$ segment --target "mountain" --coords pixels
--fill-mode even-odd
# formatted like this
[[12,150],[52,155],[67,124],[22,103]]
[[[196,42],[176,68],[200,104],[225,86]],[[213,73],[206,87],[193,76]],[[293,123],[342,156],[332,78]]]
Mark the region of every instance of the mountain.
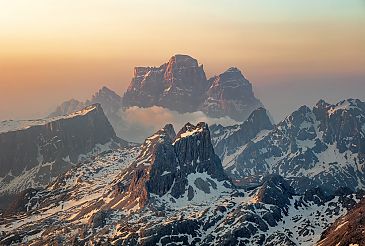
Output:
[[122,127],[125,125],[121,116],[120,111],[122,107],[122,99],[117,93],[110,89],[105,86],[103,86],[99,91],[95,93],[92,97],[84,102],[81,102],[77,100],[73,99],[64,102],[53,111],[48,117],[56,117],[65,115],[70,114],[79,110],[85,107],[95,104],[100,104],[102,107],[106,116],[116,132],[117,136],[124,136],[125,129]]
[[47,116],[50,118],[65,115],[78,111],[85,107],[85,103],[83,103],[75,99],[71,99],[69,100],[64,102],[55,109],[55,111],[54,111]]
[[186,55],[175,55],[166,63],[158,67],[136,67],[134,70],[134,76],[129,87],[128,88],[123,97],[123,104],[125,107],[134,106],[143,107],[160,106],[181,112],[181,113],[197,111],[198,106],[202,103],[202,96],[209,87],[209,82],[208,82],[202,65],[199,65],[196,59]]
[[223,73],[210,79],[209,80],[211,86],[206,93],[206,97],[200,108],[204,112],[208,115],[216,118],[228,116],[238,121],[246,120],[248,115],[254,110],[262,106],[262,104],[254,95],[251,83],[247,80],[237,68],[232,67]]
[[0,194],[4,196],[18,193],[28,188],[32,188],[43,187],[51,182],[58,176],[71,168],[82,159],[88,156],[92,156],[108,149],[127,144],[125,141],[118,138],[99,104],[94,104],[74,113],[67,115],[39,120],[19,121],[6,121],[0,122]]
[[119,111],[122,106],[122,98],[117,94],[113,91],[105,86],[104,86],[90,98],[92,99],[84,101],[86,102],[81,102],[75,99],[72,99],[64,102],[59,106],[51,113],[50,113],[48,117],[55,117],[70,114],[83,108],[95,104],[100,104],[104,111],[107,116],[113,116]]
[[198,64],[197,60],[187,55],[175,55],[166,63],[158,67],[136,67],[134,70],[134,76],[128,88],[123,97],[123,105],[127,108],[132,106],[145,107],[159,106],[183,113],[189,112],[202,111],[209,116],[216,118],[228,116],[235,120],[241,121],[247,118],[250,113],[255,109],[261,107],[262,103],[254,96],[251,84],[242,74],[237,68],[230,68],[223,73],[210,79],[207,79],[202,65]]
[[355,206],[361,195],[344,189],[331,196],[323,195],[320,189],[311,190],[302,195],[298,195],[285,179],[278,175],[268,175],[255,189],[245,190],[234,186],[224,172],[222,164],[214,151],[208,126],[204,122],[194,125],[187,123],[176,135],[172,126],[168,125],[151,136],[140,146],[128,146],[102,153],[91,159],[87,159],[57,178],[53,183],[41,190],[31,190],[25,193],[2,216],[0,223],[0,244],[52,244],[75,245],[95,244],[130,245],[288,245],[312,245],[319,240],[322,232],[338,218],[345,214]]
[[204,197],[212,196],[212,199],[229,189],[232,185],[225,174],[219,159],[215,154],[210,139],[210,134],[208,127],[205,123],[200,123],[195,126],[188,123],[183,127],[181,131],[176,135],[172,125],[167,125],[155,134],[150,137],[142,144],[140,154],[132,164],[121,173],[122,178],[118,182],[118,187],[124,187],[115,197],[108,206],[123,208],[142,208],[152,200],[157,203],[156,207],[164,206],[164,203],[172,203],[177,205],[194,202]]
[[[130,120],[134,115],[144,111],[137,108],[147,108],[155,106],[163,107],[179,113],[187,113],[202,112],[206,115],[212,118],[229,117],[237,121],[242,121],[246,119],[252,111],[262,106],[262,104],[254,95],[251,83],[247,80],[237,68],[230,68],[220,75],[207,79],[203,66],[199,64],[197,60],[187,55],[175,55],[169,59],[169,61],[158,67],[136,67],[134,70],[134,75],[128,88],[122,98],[115,92],[104,86],[89,99],[84,102],[74,99],[64,102],[51,113],[48,117],[55,117],[69,114],[90,105],[97,103],[101,104],[108,119],[116,132],[117,136],[128,140],[132,142],[142,142],[144,138],[155,131],[150,125],[138,122],[135,124]],[[137,106],[130,111],[127,110],[135,106]],[[177,120],[178,116],[171,116]]]
[[[310,188],[321,187],[329,194],[333,192],[339,187],[344,186],[353,189],[363,189],[365,177],[364,161],[365,155],[365,103],[356,99],[348,99],[332,105],[320,100],[312,109],[306,106],[301,107],[275,126],[270,126],[267,115],[263,120],[256,120],[256,129],[249,126],[247,131],[244,126],[250,124],[250,120],[254,119],[257,112],[252,113],[248,120],[241,125],[225,128],[219,125],[212,128],[214,146],[223,163],[227,174],[238,182],[245,183],[252,181],[257,183],[260,177],[270,174],[278,174],[290,180],[291,185],[300,193]],[[260,126],[258,122],[267,122]]]

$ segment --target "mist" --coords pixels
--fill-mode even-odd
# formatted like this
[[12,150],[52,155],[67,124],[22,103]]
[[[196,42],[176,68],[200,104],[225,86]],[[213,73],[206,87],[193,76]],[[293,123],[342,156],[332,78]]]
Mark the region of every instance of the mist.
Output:
[[146,108],[132,107],[124,111],[120,110],[120,114],[122,125],[116,129],[118,136],[126,140],[139,143],[144,141],[149,136],[169,123],[173,124],[175,131],[177,132],[188,122],[195,124],[201,122],[205,122],[209,125],[216,124],[220,124],[225,126],[239,123],[228,117],[214,118],[209,117],[200,111],[191,113],[181,113],[157,106],[152,106],[154,107]]

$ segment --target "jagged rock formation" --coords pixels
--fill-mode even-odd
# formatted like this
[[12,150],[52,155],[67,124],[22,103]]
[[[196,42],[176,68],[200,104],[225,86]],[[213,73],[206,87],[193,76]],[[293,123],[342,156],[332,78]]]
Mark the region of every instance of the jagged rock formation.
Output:
[[71,99],[69,100],[64,102],[55,109],[48,117],[55,117],[69,114],[80,110],[85,107],[85,103],[79,101],[75,99]]
[[227,173],[232,177],[239,180],[243,177],[251,176],[252,180],[259,180],[252,177],[263,176],[272,173],[279,174],[291,180],[291,183],[299,193],[303,193],[308,189],[320,187],[328,194],[332,193],[339,187],[344,186],[354,189],[360,189],[364,187],[365,173],[364,167],[365,149],[365,103],[354,99],[348,99],[333,105],[326,103],[322,100],[312,109],[306,106],[301,107],[281,122],[274,126],[272,130],[263,130],[254,137],[240,143],[236,141],[238,147],[231,151],[226,153],[222,150],[236,145],[231,143],[225,145],[226,138],[214,133],[216,130],[223,133],[230,132],[230,138],[239,132],[240,126],[231,127],[226,129],[217,127],[213,129],[213,142],[221,158]]
[[99,104],[96,104],[69,115],[41,120],[25,121],[4,121],[0,123],[0,194],[16,193],[30,187],[44,186],[69,169],[79,161],[82,156],[94,155],[103,150],[126,144],[126,142],[116,137],[115,133]]
[[246,119],[253,110],[262,106],[262,103],[254,96],[250,82],[244,78],[240,71],[236,68],[230,68],[225,72],[208,80],[207,79],[202,65],[199,65],[196,59],[186,55],[175,55],[166,63],[158,67],[135,67],[134,76],[128,88],[123,97],[123,103],[124,107],[129,107],[134,106],[143,107],[160,106],[183,113],[188,112],[203,111],[208,115],[215,118],[227,116],[240,121]]
[[244,77],[239,69],[232,67],[223,73],[217,76],[215,76],[209,80],[211,85],[206,94],[206,98],[200,108],[204,112],[210,116],[219,118],[220,117],[229,116],[234,119],[240,121],[245,120],[252,111],[262,106],[262,104],[254,95],[251,83]]
[[115,198],[110,206],[114,206],[117,202],[119,207],[126,207],[130,208],[137,207],[142,208],[155,196],[175,203],[191,201],[195,199],[199,199],[196,194],[202,193],[216,195],[213,193],[221,193],[228,190],[232,185],[225,174],[218,156],[214,152],[210,137],[210,133],[207,124],[202,122],[195,126],[189,123],[185,125],[177,135],[176,135],[172,125],[167,125],[162,129],[147,139],[141,147],[141,153],[132,164],[121,174],[124,178],[119,181],[117,187],[125,187]]
[[57,244],[99,244],[108,243],[116,245],[160,245],[173,244],[196,245],[312,245],[319,240],[322,232],[338,218],[352,208],[363,194],[354,194],[350,189],[340,188],[331,197],[323,195],[319,188],[308,191],[303,195],[297,195],[287,181],[279,175],[271,175],[263,179],[257,187],[247,191],[234,187],[227,178],[219,159],[214,152],[208,127],[204,122],[194,125],[188,123],[176,135],[172,125],[167,125],[150,137],[140,146],[130,146],[102,153],[92,159],[87,159],[64,174],[43,190],[28,189],[0,220],[0,244]]
[[102,107],[106,116],[113,118],[122,106],[122,98],[117,94],[113,91],[105,86],[103,86],[100,90],[93,95],[90,99],[83,102],[73,99],[64,102],[59,106],[55,110],[55,111],[50,114],[49,117],[56,117],[66,115],[80,110],[85,107],[95,104],[100,104]]
[[155,67],[135,67],[134,76],[130,85],[124,95],[123,100],[124,106],[136,106],[143,107],[160,106],[175,110],[179,112],[191,112],[196,111],[197,107],[201,104],[201,96],[207,89],[209,85],[202,65],[199,67],[197,60],[187,55],[175,55],[166,63],[157,68]]

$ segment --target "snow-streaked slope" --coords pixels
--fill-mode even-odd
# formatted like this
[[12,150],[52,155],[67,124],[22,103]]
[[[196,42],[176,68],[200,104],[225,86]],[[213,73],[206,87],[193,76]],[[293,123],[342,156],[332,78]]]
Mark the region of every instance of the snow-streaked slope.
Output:
[[[249,176],[264,176],[270,173],[276,173],[293,180],[293,184],[298,191],[302,193],[305,189],[323,186],[328,192],[332,192],[342,185],[355,189],[364,189],[365,171],[364,161],[365,151],[365,103],[354,99],[348,99],[332,105],[320,100],[313,109],[303,106],[279,123],[271,130],[263,130],[243,142],[236,140],[232,143],[228,143],[225,139],[221,139],[218,133],[214,141],[215,149],[219,152],[227,173],[236,180],[240,180]],[[226,131],[223,127],[219,132],[233,132],[229,126]],[[230,139],[237,134],[237,129],[230,135]]]
[[2,124],[2,130],[7,132],[0,132],[0,208],[6,206],[4,197],[11,197],[29,188],[37,188],[44,187],[82,160],[91,158],[103,152],[129,144],[123,140],[118,138],[99,104],[95,104],[73,113],[67,115],[35,121],[28,121],[12,122],[15,124]]
[[136,147],[129,147],[109,151],[84,161],[60,177],[45,189],[29,193],[13,208],[16,213],[4,215],[0,225],[0,243],[5,245],[25,243],[52,244],[57,243],[67,245],[77,244],[86,245],[101,244],[126,245],[313,245],[326,227],[358,202],[359,197],[345,191],[334,197],[323,196],[319,189],[303,195],[295,195],[293,189],[282,177],[275,175],[267,177],[260,186],[250,191],[246,191],[232,186],[224,174],[220,161],[216,159],[210,140],[208,126],[202,122],[195,126],[188,123],[177,135],[169,124],[147,139],[143,145]]

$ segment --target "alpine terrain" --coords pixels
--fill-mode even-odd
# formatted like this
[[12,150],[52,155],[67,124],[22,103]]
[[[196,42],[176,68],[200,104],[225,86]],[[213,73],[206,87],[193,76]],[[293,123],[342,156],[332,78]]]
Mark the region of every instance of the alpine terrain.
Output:
[[[290,185],[288,181],[278,174],[270,174],[259,180],[256,186],[246,187],[235,185],[229,177],[230,169],[225,170],[211,140],[211,133],[207,124],[202,122],[195,125],[188,123],[176,134],[173,126],[169,124],[148,138],[139,146],[126,146],[112,150],[108,150],[92,158],[85,159],[44,188],[25,192],[2,215],[0,243],[6,245],[15,244],[107,245],[308,245],[312,245],[325,238],[321,233],[330,233],[327,228],[339,218],[358,206],[364,192],[339,187],[336,191],[328,195],[320,188],[307,189],[304,193]],[[240,128],[249,127],[256,118],[266,119],[265,109],[258,109],[243,125],[230,128],[230,133],[234,132],[238,133]],[[273,131],[278,126],[272,126],[269,120],[261,125],[254,124],[248,134],[262,136],[262,131]],[[338,109],[339,105],[327,107]],[[225,138],[233,135],[226,133]]]
[[246,121],[239,125],[228,127],[217,125],[211,127],[213,143],[217,154],[221,159],[226,172],[237,184],[251,186],[257,184],[261,178],[269,174],[277,174],[286,178],[296,191],[302,193],[309,189],[319,187],[327,194],[331,194],[340,187],[346,187],[354,190],[365,188],[365,103],[357,99],[348,99],[333,105],[320,100],[312,109],[304,105],[276,125],[272,124],[265,110],[261,108],[253,112]]
[[0,121],[0,207],[4,207],[17,194],[29,188],[35,188],[44,187],[57,178],[57,177],[73,167],[83,159],[92,157],[106,150],[112,149],[127,145],[127,142],[118,138],[99,104],[94,104],[74,113],[63,116],[36,120],[12,121]]

